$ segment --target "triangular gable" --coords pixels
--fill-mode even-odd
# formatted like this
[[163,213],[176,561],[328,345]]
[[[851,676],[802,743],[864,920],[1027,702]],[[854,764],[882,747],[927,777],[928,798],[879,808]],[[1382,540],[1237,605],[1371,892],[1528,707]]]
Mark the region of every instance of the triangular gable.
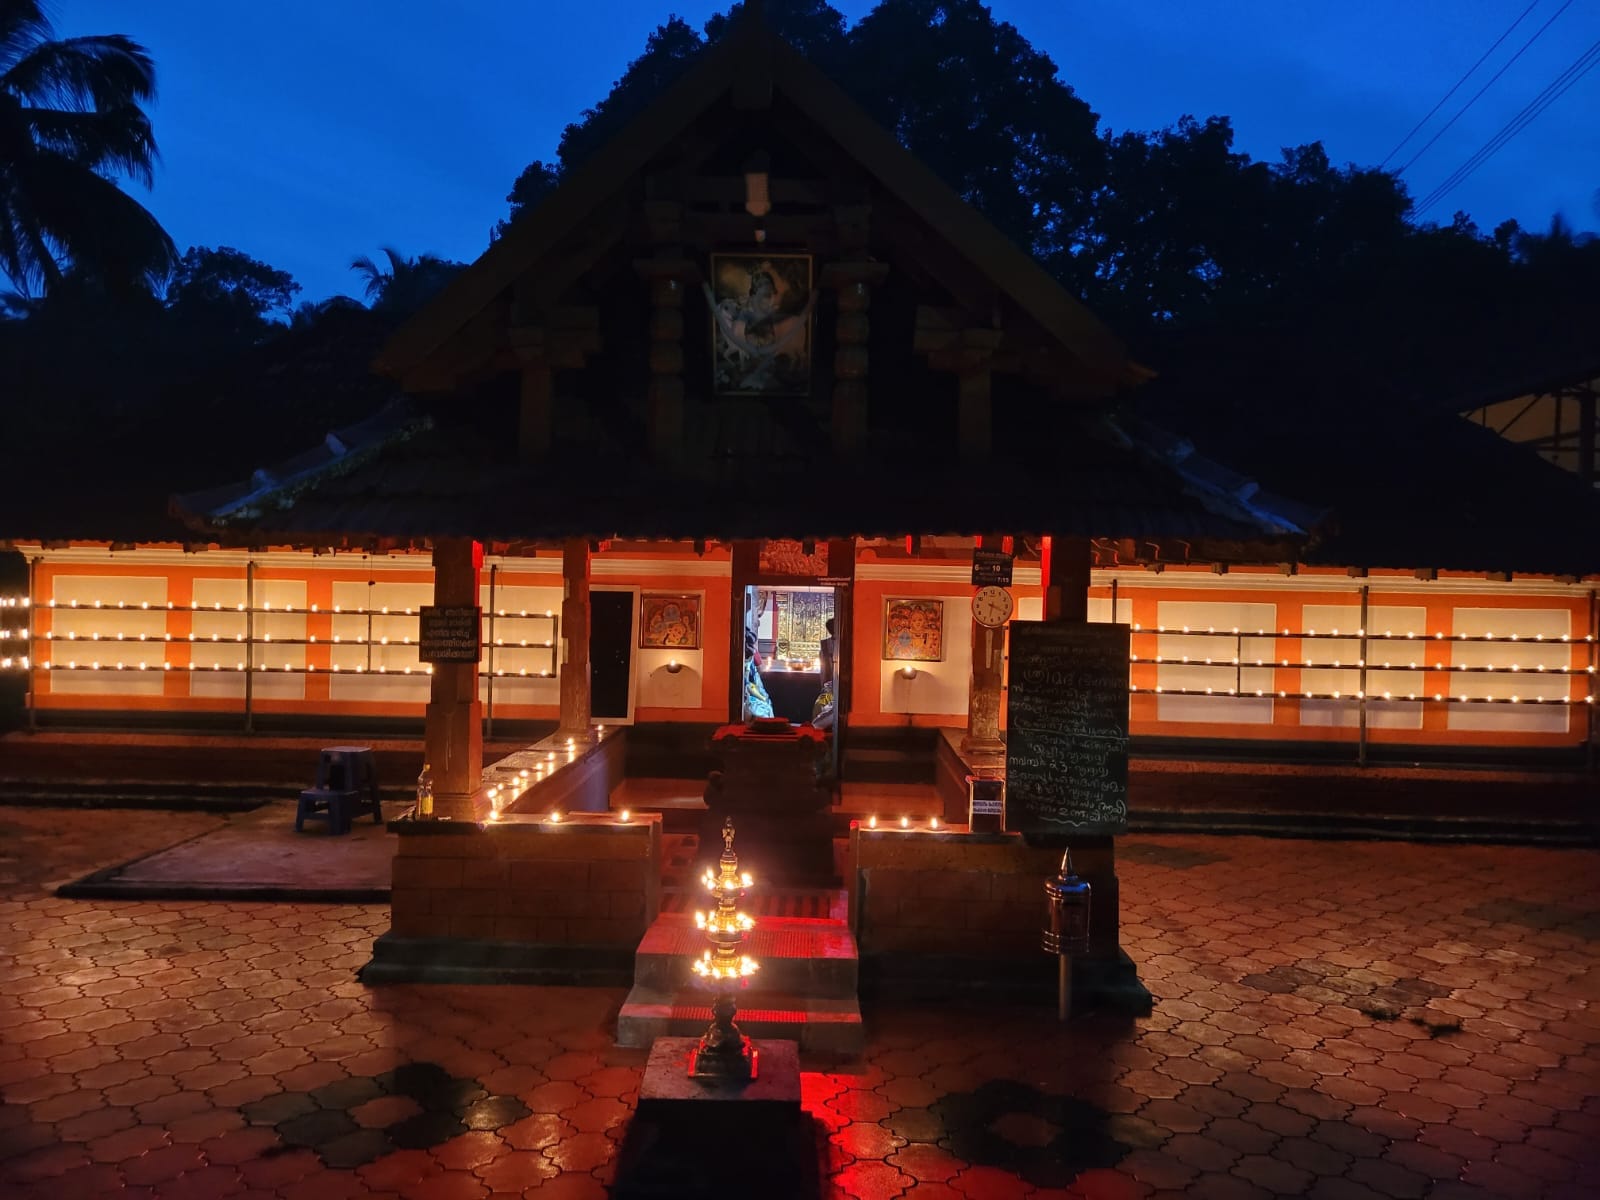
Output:
[[1115,383],[1134,383],[1149,373],[1129,360],[1119,340],[1085,305],[1065,291],[1046,271],[902,146],[826,75],[755,18],[746,18],[722,42],[710,47],[660,98],[591,156],[527,218],[519,222],[398,331],[381,352],[374,366],[397,377],[426,359],[544,257],[678,135],[742,80],[766,81],[823,131],[884,189],[926,221],[928,226],[1092,372]]

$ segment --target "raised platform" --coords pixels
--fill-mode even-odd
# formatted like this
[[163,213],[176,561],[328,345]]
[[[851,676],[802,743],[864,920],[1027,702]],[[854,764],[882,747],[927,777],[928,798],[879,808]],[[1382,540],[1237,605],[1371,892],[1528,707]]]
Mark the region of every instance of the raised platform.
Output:
[[[778,1037],[795,1040],[807,1053],[854,1054],[862,1049],[864,1037],[858,1000],[859,957],[854,936],[838,921],[763,917],[745,943],[748,953],[762,964],[753,986],[739,995],[738,1023],[749,1037]],[[634,956],[634,985],[619,1013],[617,1038],[620,1045],[640,1047],[666,1036],[699,1036],[711,1021],[710,994],[690,973],[689,962],[705,949],[705,940],[688,914],[665,914],[652,923]]]
[[799,1047],[794,1041],[778,1039],[751,1039],[757,1055],[757,1077],[741,1083],[714,1083],[687,1076],[687,1064],[698,1044],[698,1037],[664,1037],[654,1040],[640,1088],[637,1111],[640,1117],[665,1123],[709,1121],[707,1128],[725,1136],[741,1129],[744,1118],[797,1121],[801,1110]]
[[610,1195],[616,1200],[734,1200],[755,1196],[767,1200],[813,1200],[822,1194],[815,1122],[801,1107],[799,1048],[793,1040],[754,1039],[759,1058],[757,1078],[739,1085],[713,1085],[689,1079],[684,1070],[698,1037],[662,1038],[653,1043],[635,1111],[618,1154]]

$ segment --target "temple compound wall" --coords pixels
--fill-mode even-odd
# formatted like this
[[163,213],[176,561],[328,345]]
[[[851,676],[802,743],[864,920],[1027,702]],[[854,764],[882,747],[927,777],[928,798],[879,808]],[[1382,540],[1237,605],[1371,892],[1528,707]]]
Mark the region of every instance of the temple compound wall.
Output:
[[[1093,571],[1089,618],[1132,625],[1131,732],[1143,738],[1340,743],[1571,750],[1591,739],[1597,643],[1594,586],[1547,578],[1316,569],[1168,567]],[[3,625],[16,626],[3,651],[12,678],[24,675],[41,725],[99,713],[137,713],[155,723],[231,714],[420,722],[430,685],[416,645],[419,608],[432,602],[432,571],[426,554],[257,552],[80,546],[19,548],[30,564],[30,588],[14,588]],[[857,730],[965,726],[973,633],[968,562],[862,547],[857,552],[850,594],[850,725]],[[727,546],[634,545],[592,555],[592,589],[632,594],[631,721],[714,725],[729,720],[731,556]],[[479,578],[485,637],[479,694],[495,720],[553,722],[559,715],[561,556],[552,550],[532,557],[488,557]],[[943,602],[921,607],[942,621],[939,658],[908,662],[886,656],[886,612],[896,600]],[[639,635],[640,605],[654,597],[686,597],[700,625],[691,645],[647,646]],[[1039,619],[1042,608],[1038,566],[1018,561],[1015,572],[1016,620]]]

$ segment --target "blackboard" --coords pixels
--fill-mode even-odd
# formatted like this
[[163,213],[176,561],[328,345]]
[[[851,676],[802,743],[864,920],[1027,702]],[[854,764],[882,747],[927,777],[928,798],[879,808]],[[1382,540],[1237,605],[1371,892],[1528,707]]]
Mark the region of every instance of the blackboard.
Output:
[[433,663],[477,663],[481,654],[481,610],[474,606],[425,606],[420,609],[419,632],[419,657],[421,661]]
[[1130,632],[1127,624],[1011,622],[1010,633],[1006,767],[1006,829],[1032,834],[1114,834],[1126,831]]

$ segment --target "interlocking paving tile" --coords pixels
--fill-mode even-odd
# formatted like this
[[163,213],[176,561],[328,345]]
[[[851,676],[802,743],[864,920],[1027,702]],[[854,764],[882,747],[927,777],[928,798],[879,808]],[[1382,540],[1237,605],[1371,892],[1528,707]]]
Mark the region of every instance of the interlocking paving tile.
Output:
[[[1060,1026],[1047,1010],[883,1004],[868,1010],[869,1044],[862,1058],[803,1075],[807,1195],[958,1200],[998,1197],[1305,1194],[1314,1198],[1584,1196],[1600,1193],[1600,958],[1593,854],[1577,851],[1148,835],[1118,845],[1124,944],[1157,998],[1151,1017],[1131,1023],[1090,1015]],[[364,987],[353,977],[388,918],[381,906],[63,900],[43,886],[216,827],[204,814],[9,809],[3,814],[11,857],[0,864],[0,1196],[31,1200],[110,1196],[206,1197],[471,1196],[521,1192],[536,1198],[691,1195],[699,1160],[686,1153],[640,1175],[641,1132],[631,1120],[644,1054],[614,1047],[607,1021],[621,993],[586,989]],[[752,1193],[734,1178],[716,1194],[779,1200],[786,1186],[778,1176]]]

